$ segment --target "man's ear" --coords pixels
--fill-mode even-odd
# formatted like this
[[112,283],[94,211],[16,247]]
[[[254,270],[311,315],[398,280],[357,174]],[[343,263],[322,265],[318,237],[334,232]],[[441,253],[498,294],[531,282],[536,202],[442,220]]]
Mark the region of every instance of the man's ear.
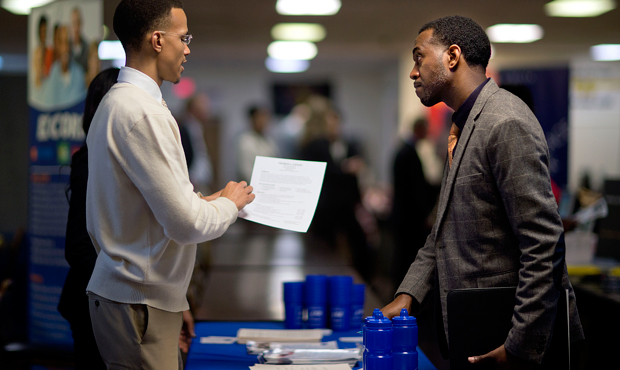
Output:
[[162,51],[163,36],[160,31],[156,31],[151,34],[149,41],[150,46],[158,53]]
[[448,66],[450,70],[457,68],[457,67],[462,61],[463,60],[461,50],[459,46],[455,44],[454,44],[449,47],[447,51],[448,57]]

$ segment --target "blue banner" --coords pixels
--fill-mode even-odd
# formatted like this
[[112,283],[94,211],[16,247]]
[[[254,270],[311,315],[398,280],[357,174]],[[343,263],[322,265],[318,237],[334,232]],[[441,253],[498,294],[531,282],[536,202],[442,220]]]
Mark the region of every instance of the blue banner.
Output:
[[84,103],[83,101],[65,110],[45,112],[30,108],[30,171],[28,240],[30,249],[29,298],[29,338],[32,343],[72,344],[72,340],[68,322],[56,310],[68,268],[64,255],[64,248],[66,225],[69,205],[66,194],[67,186],[69,182],[71,154],[79,149],[84,140],[84,133],[81,126]]
[[102,4],[101,0],[89,1],[59,1],[32,10],[28,22],[28,42],[29,64],[28,78],[29,126],[29,191],[28,241],[29,251],[28,332],[30,342],[35,344],[72,345],[72,337],[69,324],[56,309],[69,267],[64,255],[65,237],[69,204],[67,194],[69,182],[71,155],[82,146],[85,137],[82,127],[82,117],[88,84],[100,69],[97,47],[102,33]]
[[508,70],[500,72],[501,87],[505,87],[517,95],[523,94],[522,99],[533,106],[531,107],[542,127],[546,137],[550,153],[550,168],[552,183],[557,198],[562,191],[566,189],[568,174],[568,117],[569,95],[569,68],[564,68],[546,69]]

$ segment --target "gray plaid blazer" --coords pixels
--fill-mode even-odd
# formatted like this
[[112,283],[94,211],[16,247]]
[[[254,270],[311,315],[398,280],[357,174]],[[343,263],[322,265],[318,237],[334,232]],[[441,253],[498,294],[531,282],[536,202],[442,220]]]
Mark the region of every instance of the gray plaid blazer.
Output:
[[[451,169],[446,164],[435,225],[396,293],[408,293],[420,304],[433,289],[437,270],[444,329],[447,337],[446,297],[449,291],[455,289],[512,286],[518,287],[511,329],[505,343],[506,349],[516,356],[540,363],[551,339],[559,293],[554,287],[553,272],[553,257],[563,229],[556,202],[551,189],[549,169],[549,152],[542,128],[530,109],[517,97],[499,87],[491,79],[480,92],[459,138]],[[576,306],[574,293],[563,263],[562,284],[569,292],[571,340],[584,338]]]

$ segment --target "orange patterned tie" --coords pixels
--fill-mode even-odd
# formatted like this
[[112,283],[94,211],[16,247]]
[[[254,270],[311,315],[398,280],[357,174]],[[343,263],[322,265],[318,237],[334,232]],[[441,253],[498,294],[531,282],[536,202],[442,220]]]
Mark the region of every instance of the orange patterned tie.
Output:
[[459,129],[457,125],[453,123],[452,124],[449,135],[448,140],[448,156],[450,169],[452,164],[453,156],[453,151],[456,145],[458,139],[459,133]]

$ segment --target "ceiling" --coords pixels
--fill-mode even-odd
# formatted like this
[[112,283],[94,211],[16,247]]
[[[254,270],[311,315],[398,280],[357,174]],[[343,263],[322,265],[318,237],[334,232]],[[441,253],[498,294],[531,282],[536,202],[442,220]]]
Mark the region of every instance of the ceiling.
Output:
[[[494,44],[495,62],[520,64],[552,62],[566,62],[573,56],[581,54],[586,55],[590,46],[603,43],[620,43],[620,9],[616,9],[600,16],[592,18],[559,18],[547,17],[542,9],[547,0],[500,1],[496,0],[444,0],[424,1],[402,0],[342,0],[341,10],[335,16],[282,16],[275,12],[275,0],[184,0],[189,28],[194,37],[191,46],[191,58],[205,62],[238,60],[261,61],[267,56],[266,49],[271,40],[270,28],[278,22],[315,22],[323,24],[327,31],[327,37],[317,44],[319,52],[313,63],[346,62],[366,62],[392,60],[410,51],[418,29],[425,22],[443,16],[457,14],[471,17],[485,28],[498,23],[533,23],[542,25],[545,32],[543,39],[530,44]],[[0,53],[26,54],[27,16],[17,16],[0,8]],[[120,0],[104,0],[104,23],[111,28],[113,13]],[[108,39],[115,39],[113,33]]]

